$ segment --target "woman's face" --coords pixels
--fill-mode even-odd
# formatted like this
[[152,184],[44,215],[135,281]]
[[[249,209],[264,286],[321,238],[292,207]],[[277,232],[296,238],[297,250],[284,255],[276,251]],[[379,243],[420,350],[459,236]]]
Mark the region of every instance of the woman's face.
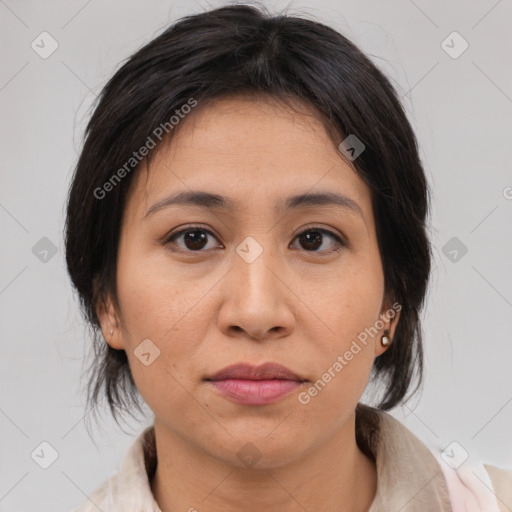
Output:
[[[126,351],[135,383],[160,425],[182,441],[232,465],[241,465],[239,450],[257,450],[260,467],[283,464],[310,453],[334,436],[351,416],[369,378],[373,360],[384,350],[379,341],[387,324],[362,344],[357,335],[374,326],[389,306],[383,304],[384,281],[368,187],[340,155],[317,118],[253,96],[217,100],[208,106],[199,106],[184,119],[169,148],[159,150],[149,170],[141,167],[134,178],[125,208],[120,239],[117,274],[119,311],[100,314],[106,340],[116,320],[120,321],[109,344]],[[264,385],[256,383],[249,392],[232,381],[224,384],[240,394],[228,395],[207,379],[220,370],[236,363],[256,365],[269,362],[280,363],[305,380],[290,385],[287,394],[269,396]],[[217,201],[164,204],[167,197],[194,191],[223,196],[226,206]],[[290,197],[305,194],[338,194],[350,199],[350,205],[297,201],[285,208]]]

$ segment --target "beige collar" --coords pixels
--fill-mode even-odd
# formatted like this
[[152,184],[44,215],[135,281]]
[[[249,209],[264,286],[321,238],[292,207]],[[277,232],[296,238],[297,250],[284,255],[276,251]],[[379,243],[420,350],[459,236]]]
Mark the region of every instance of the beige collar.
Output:
[[376,495],[368,512],[398,511],[403,512],[424,512],[428,511],[445,512],[452,512],[448,488],[441,467],[427,446],[395,418],[384,411],[359,404],[356,409],[356,439],[361,450],[376,461],[377,471],[377,490]]

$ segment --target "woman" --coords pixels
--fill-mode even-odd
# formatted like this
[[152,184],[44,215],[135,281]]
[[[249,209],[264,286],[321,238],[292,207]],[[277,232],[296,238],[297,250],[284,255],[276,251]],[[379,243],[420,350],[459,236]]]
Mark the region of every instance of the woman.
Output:
[[[81,511],[313,511],[500,511],[510,496],[512,473],[488,466],[475,484],[433,452],[386,411],[403,402],[422,383],[422,335],[419,317],[429,280],[431,252],[426,232],[428,189],[412,130],[389,80],[345,37],[324,25],[301,18],[275,16],[250,6],[229,6],[182,19],[133,55],[106,84],[90,121],[69,194],[66,233],[67,267],[88,319],[95,330],[95,358],[88,399],[94,406],[104,393],[113,414],[140,405],[139,394],[154,414],[154,423],[137,437],[120,468],[76,510]],[[381,398],[376,408],[358,402],[370,380]]]

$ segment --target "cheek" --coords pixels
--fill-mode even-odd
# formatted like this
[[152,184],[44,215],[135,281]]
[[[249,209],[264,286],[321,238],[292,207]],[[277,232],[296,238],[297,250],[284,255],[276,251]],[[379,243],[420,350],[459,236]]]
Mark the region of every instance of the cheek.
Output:
[[325,346],[331,346],[336,352],[346,349],[359,334],[374,325],[379,318],[384,289],[384,279],[379,260],[375,261],[367,255],[355,254],[343,261],[344,265],[335,275],[335,280],[331,277],[324,279],[321,286],[316,283],[310,284],[308,290],[304,289],[303,292],[316,315],[313,320],[325,334]]
[[313,352],[319,363],[316,367],[316,376],[320,381],[312,392],[311,404],[319,410],[314,412],[322,417],[328,415],[319,405],[339,407],[354,405],[360,397],[368,381],[375,356],[375,345],[380,339],[375,324],[379,317],[384,288],[383,274],[380,265],[367,258],[360,257],[351,259],[340,273],[338,279],[326,281],[321,289],[314,285],[309,292],[310,304],[317,315],[310,315],[308,330],[313,334],[309,338],[314,341]]
[[122,248],[118,262],[117,284],[120,305],[124,321],[128,328],[130,345],[141,338],[154,338],[156,343],[166,343],[169,338],[177,338],[179,348],[179,340],[183,338],[182,328],[189,322],[189,314],[195,315],[194,310],[205,292],[201,287],[197,286],[198,282],[192,283],[183,267],[171,263],[160,250],[155,251],[153,246],[145,250],[142,242]]
[[151,406],[156,394],[169,392],[168,399],[172,400],[173,393],[178,391],[177,382],[187,383],[190,378],[190,372],[186,369],[197,364],[199,352],[198,348],[205,336],[205,315],[201,308],[201,298],[205,291],[196,286],[187,286],[186,276],[155,258],[142,255],[135,249],[131,252],[121,253],[118,263],[117,286],[123,326],[123,339],[133,377],[142,396]]
[[341,425],[345,420],[345,412],[353,410],[367,386],[375,356],[375,345],[379,337],[368,335],[377,318],[374,314],[380,304],[380,299],[370,294],[366,298],[366,302],[361,302],[360,298],[344,298],[334,302],[335,306],[323,311],[330,330],[324,329],[328,334],[316,338],[316,344],[312,349],[312,361],[315,361],[315,379],[298,398],[308,422],[315,425]]

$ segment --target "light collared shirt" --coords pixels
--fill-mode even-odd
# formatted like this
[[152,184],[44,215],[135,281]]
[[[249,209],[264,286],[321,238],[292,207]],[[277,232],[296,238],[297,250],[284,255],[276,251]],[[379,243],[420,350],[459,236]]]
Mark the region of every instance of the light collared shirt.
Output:
[[[358,403],[356,410],[356,438],[359,448],[376,462],[377,474],[377,490],[369,512],[512,512],[512,470],[504,470],[491,465],[465,463],[453,470],[449,458],[453,454],[449,453],[441,457],[441,449],[429,448],[399,421],[384,411]],[[157,466],[157,460],[154,424],[143,430],[131,445],[120,467],[89,496],[74,512],[161,512],[151,490],[150,484]]]

